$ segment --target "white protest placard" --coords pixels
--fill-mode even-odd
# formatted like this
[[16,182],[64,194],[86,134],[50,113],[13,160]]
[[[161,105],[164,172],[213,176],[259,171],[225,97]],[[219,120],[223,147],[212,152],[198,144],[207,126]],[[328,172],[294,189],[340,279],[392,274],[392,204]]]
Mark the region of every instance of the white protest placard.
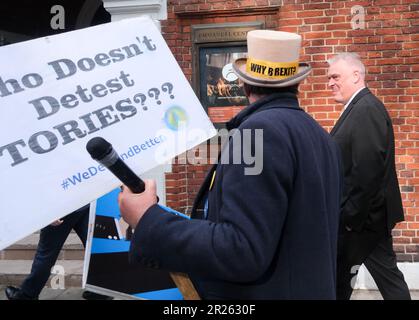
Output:
[[0,250],[55,220],[66,215],[117,187],[121,183],[111,173],[92,159],[85,149],[87,141],[96,136],[101,136],[110,142],[123,159],[139,175],[214,136],[215,130],[160,33],[150,18],[143,17],[111,23],[7,46],[0,49]]

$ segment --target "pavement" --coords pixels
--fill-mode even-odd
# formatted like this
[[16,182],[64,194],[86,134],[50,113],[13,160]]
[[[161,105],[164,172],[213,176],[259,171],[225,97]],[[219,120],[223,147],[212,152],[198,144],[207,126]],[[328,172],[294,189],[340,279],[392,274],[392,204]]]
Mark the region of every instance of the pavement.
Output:
[[[39,299],[42,300],[85,300],[82,298],[82,294],[84,290],[80,288],[76,288],[58,289],[44,288],[41,293]],[[0,288],[0,300],[7,300],[7,298],[5,294],[5,285],[1,285]]]
[[[84,300],[82,297],[83,289],[75,287],[74,288],[58,289],[44,288],[39,298],[41,300]],[[355,290],[350,300],[382,300],[381,294],[376,290]],[[4,290],[6,286],[4,285],[0,285],[0,300],[7,300]],[[419,300],[419,290],[411,290],[411,296],[413,300]]]

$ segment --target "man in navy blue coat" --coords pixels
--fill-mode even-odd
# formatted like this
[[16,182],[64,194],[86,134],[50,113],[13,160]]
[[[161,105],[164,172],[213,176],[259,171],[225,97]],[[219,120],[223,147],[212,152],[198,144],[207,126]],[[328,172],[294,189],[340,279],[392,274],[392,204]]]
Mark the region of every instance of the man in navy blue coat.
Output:
[[[298,84],[310,73],[310,67],[304,63],[298,63],[301,37],[292,33],[262,30],[248,32],[248,59],[237,59],[233,66],[236,74],[244,83],[244,88],[251,104],[228,123],[228,129],[236,129],[229,141],[221,151],[220,162],[211,169],[196,198],[190,220],[168,213],[156,204],[155,182],[146,180],[146,191],[141,194],[132,194],[127,188],[118,196],[122,216],[135,230],[131,245],[132,258],[150,267],[188,273],[202,299],[336,299],[336,258],[340,195],[341,191],[341,175],[338,149],[328,134],[306,113],[299,107],[297,96]],[[245,158],[248,153],[254,154],[260,165],[251,168]]]

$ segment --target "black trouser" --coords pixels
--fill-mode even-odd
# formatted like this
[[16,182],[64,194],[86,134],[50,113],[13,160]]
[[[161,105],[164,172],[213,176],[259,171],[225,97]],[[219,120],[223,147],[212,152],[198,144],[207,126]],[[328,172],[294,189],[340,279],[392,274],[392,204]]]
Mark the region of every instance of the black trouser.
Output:
[[61,250],[71,230],[74,229],[84,246],[86,245],[89,215],[89,205],[84,207],[64,217],[62,225],[56,226],[48,226],[42,229],[41,228],[40,237],[37,249],[32,265],[31,272],[24,281],[21,286],[21,290],[27,295],[33,297],[38,297],[49,277],[51,269],[55,264]]
[[408,287],[404,279],[402,272],[398,269],[397,264],[396,256],[393,249],[392,237],[387,234],[370,231],[355,232],[343,231],[341,230],[338,247],[337,276],[337,300],[349,300],[351,296],[359,267],[364,264],[373,278],[384,299],[395,300],[409,300],[411,299]]

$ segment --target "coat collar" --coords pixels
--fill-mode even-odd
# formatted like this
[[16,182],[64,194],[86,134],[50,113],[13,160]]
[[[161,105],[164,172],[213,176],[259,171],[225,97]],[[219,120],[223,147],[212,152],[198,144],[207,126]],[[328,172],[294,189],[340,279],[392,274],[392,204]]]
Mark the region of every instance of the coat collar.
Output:
[[265,110],[275,108],[287,108],[294,109],[302,111],[302,110],[299,106],[297,95],[293,93],[285,92],[279,92],[267,96],[251,104],[245,108],[229,121],[226,125],[227,129],[231,130],[240,126],[241,122],[242,123],[253,114]]
[[[252,115],[263,110],[275,108],[282,108],[295,109],[300,111],[304,111],[299,106],[298,100],[296,94],[285,92],[280,92],[265,97],[248,106],[240,112],[226,124],[228,130],[231,130],[237,127]],[[217,167],[215,163],[209,171],[194,201],[191,216],[193,218],[200,217],[198,210],[202,209],[203,203],[205,199],[205,196],[208,192],[213,173]]]
[[371,94],[371,91],[366,87],[360,91],[352,100],[348,106],[344,111],[336,123],[332,130],[330,134],[333,136],[342,124],[353,108],[356,103],[364,96],[368,94]]

